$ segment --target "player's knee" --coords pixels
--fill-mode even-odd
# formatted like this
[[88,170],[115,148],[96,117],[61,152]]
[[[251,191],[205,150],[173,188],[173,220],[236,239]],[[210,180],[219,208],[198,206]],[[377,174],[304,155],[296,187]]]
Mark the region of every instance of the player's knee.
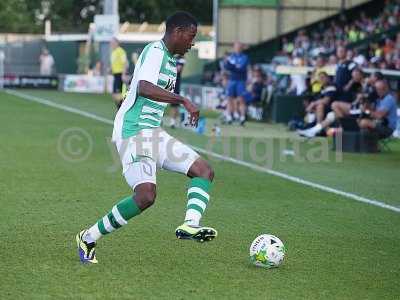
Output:
[[214,171],[208,164],[204,164],[204,165],[201,169],[199,176],[200,177],[207,179],[211,181],[213,181],[214,175]]
[[153,205],[155,201],[156,195],[156,191],[146,191],[140,195],[140,198],[138,202],[140,203],[140,207],[142,210],[147,208]]
[[135,199],[140,209],[143,210],[153,205],[155,201],[156,197],[156,189],[154,185],[152,184],[148,184],[150,185],[144,185],[139,188],[140,189],[135,190],[136,194],[135,195]]
[[207,162],[201,159],[199,160],[198,160],[193,164],[188,173],[189,177],[199,177],[207,179],[211,181],[213,180],[214,176],[214,171],[209,165]]

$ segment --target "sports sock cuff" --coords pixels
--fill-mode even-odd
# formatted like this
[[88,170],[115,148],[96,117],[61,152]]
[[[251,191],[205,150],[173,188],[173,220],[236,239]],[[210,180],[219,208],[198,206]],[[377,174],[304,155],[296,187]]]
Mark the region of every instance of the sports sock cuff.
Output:
[[211,187],[211,181],[207,179],[199,177],[195,177],[191,179],[190,186],[189,188],[195,187],[200,188],[206,192],[208,193],[210,191]]
[[121,200],[116,206],[119,212],[123,219],[127,221],[133,217],[141,213],[141,211],[134,199],[134,197],[130,196]]

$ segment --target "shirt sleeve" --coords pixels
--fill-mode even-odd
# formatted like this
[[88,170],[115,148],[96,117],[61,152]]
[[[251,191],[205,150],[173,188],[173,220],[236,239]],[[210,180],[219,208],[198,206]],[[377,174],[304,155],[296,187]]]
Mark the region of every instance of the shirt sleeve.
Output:
[[153,46],[151,49],[150,48],[141,63],[137,78],[137,82],[144,80],[152,83],[155,85],[157,85],[158,80],[161,67],[163,61],[164,51],[161,49]]
[[230,57],[228,57],[228,58],[224,63],[225,70],[226,69],[230,71],[235,71],[235,66],[232,62],[232,58]]
[[236,69],[241,72],[243,72],[247,70],[247,66],[249,62],[248,56],[247,55],[242,55],[240,60],[239,58],[236,68]]
[[121,54],[121,60],[125,65],[127,62],[127,56],[125,51],[122,51]]
[[392,99],[393,98],[387,97],[383,99],[382,99],[378,109],[376,110],[383,112],[389,112],[391,109],[394,103]]

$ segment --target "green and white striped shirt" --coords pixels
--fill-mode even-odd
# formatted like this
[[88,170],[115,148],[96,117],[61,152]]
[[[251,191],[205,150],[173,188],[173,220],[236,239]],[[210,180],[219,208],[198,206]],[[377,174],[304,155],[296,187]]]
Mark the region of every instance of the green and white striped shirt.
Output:
[[113,140],[125,139],[136,135],[143,129],[150,129],[159,127],[166,107],[168,103],[159,102],[137,95],[137,88],[139,80],[145,80],[173,93],[177,75],[176,64],[176,60],[168,50],[163,41],[157,41],[151,43],[146,46],[140,55],[137,62],[128,94],[117,114],[114,123]]

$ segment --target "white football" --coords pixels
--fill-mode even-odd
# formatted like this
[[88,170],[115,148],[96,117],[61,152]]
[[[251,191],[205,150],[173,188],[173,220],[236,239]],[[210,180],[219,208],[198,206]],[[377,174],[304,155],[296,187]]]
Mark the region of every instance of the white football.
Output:
[[277,237],[273,235],[267,234],[262,234],[255,239],[252,243],[250,247],[250,259],[253,264],[260,267],[269,268],[277,267],[283,262],[286,250],[284,245],[282,241]]

